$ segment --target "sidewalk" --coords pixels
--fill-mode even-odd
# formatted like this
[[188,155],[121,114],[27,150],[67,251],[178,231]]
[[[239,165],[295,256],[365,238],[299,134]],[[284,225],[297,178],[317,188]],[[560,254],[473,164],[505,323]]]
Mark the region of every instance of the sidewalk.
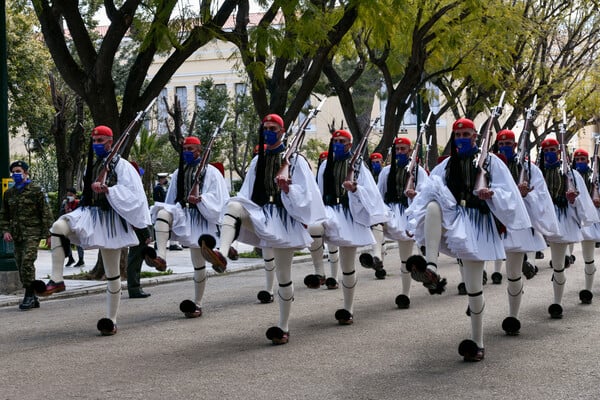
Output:
[[[178,251],[167,250],[167,267],[173,274],[141,279],[142,286],[146,287],[164,283],[192,279],[193,273],[189,248]],[[73,280],[65,279],[66,291],[45,298],[39,297],[41,301],[71,297],[103,292],[106,290],[106,281],[86,280]],[[235,261],[228,260],[227,273],[231,273],[253,269],[262,268],[264,263],[262,258],[241,258]],[[51,271],[51,254],[49,250],[39,250],[36,262],[36,278],[47,281]],[[64,273],[65,278],[69,275],[91,270],[96,262],[98,250],[86,250],[84,255],[85,267],[64,267]],[[22,299],[23,291],[8,295],[0,294],[0,307],[18,305]],[[239,253],[251,252],[253,247],[237,242],[233,244]],[[310,257],[306,248],[306,255],[294,257],[294,263],[309,261]],[[155,268],[149,267],[144,262],[142,271],[156,272]],[[218,274],[208,265],[206,273],[210,276]],[[127,282],[123,279],[122,284],[123,291],[127,289]]]

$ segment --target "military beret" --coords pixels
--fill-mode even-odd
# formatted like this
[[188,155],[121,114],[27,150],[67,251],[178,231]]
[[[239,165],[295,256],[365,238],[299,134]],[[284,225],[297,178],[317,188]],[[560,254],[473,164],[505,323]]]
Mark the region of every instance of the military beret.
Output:
[[186,137],[183,144],[186,145],[200,145],[201,143],[200,139],[196,137],[192,136],[187,136],[189,137]]
[[336,130],[332,135],[332,137],[336,138],[337,137],[343,137],[348,138],[352,143],[352,138],[353,140],[351,133],[345,130]]
[[573,155],[575,157],[589,157],[589,153],[584,149],[580,148],[576,150],[575,151]]
[[515,140],[515,135],[513,131],[506,129],[499,131],[497,135],[497,141],[506,140]]
[[475,126],[473,121],[469,119],[465,118],[461,118],[457,120],[453,123],[452,129],[453,131],[457,129],[462,129],[466,128],[471,129],[475,129]]
[[547,138],[541,142],[541,147],[544,148],[554,146],[558,147],[559,146],[559,142],[556,139],[552,138]]
[[268,122],[272,122],[276,123],[283,129],[285,128],[283,120],[279,115],[275,114],[269,114],[265,116],[262,121],[263,123]]
[[113,134],[112,129],[106,126],[102,125],[95,127],[92,131],[92,137],[101,136],[113,137]]
[[21,167],[23,170],[28,171],[29,167],[27,163],[26,162],[21,160],[17,160],[10,164],[9,171],[12,172],[13,168],[17,167]]
[[398,137],[394,140],[394,144],[404,144],[410,146],[411,146],[411,142],[409,138],[405,137]]

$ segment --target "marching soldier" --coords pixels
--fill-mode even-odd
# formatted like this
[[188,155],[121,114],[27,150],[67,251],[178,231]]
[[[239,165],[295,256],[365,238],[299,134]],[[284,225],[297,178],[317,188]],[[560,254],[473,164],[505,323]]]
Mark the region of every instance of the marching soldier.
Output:
[[[553,211],[552,201],[542,174],[536,165],[528,162],[521,166],[517,157],[515,135],[513,131],[506,129],[498,132],[496,141],[499,152],[503,157],[519,190],[532,223],[533,229],[516,230],[508,229],[502,237],[506,254],[507,289],[509,308],[509,316],[503,320],[502,327],[507,334],[513,336],[519,334],[521,324],[518,318],[523,291],[522,275],[529,279],[535,275],[534,266],[524,261],[525,253],[535,254],[536,251],[542,251],[547,246],[543,235],[550,235],[558,233],[558,222]],[[526,179],[520,182],[521,175]]]
[[582,241],[583,237],[581,226],[590,226],[598,221],[598,213],[590,197],[583,179],[577,170],[568,170],[566,176],[563,172],[562,163],[568,160],[562,160],[559,142],[553,138],[546,138],[541,144],[543,159],[539,166],[543,174],[554,205],[554,210],[558,220],[559,232],[552,235],[547,235],[546,239],[550,246],[553,272],[552,278],[554,297],[554,302],[547,308],[551,318],[560,319],[563,315],[562,301],[566,280],[564,271],[566,264],[566,253],[569,244]]
[[238,195],[230,199],[226,206],[221,225],[221,241],[219,251],[204,247],[206,258],[215,260],[224,259],[222,254],[227,254],[233,240],[238,240],[263,249],[268,248],[273,250],[275,270],[279,288],[277,292],[280,312],[278,325],[269,328],[266,333],[267,338],[277,345],[286,344],[289,340],[289,319],[294,293],[291,271],[294,251],[309,246],[311,239],[306,226],[325,219],[325,210],[309,165],[305,158],[297,154],[290,156],[289,176],[278,175],[282,165],[282,158],[285,148],[281,140],[285,132],[283,119],[277,114],[266,115],[262,122],[258,156],[253,159]]
[[[133,228],[144,228],[151,224],[147,200],[138,171],[129,162],[113,152],[113,132],[109,127],[101,125],[94,128],[92,132],[92,147],[97,159],[86,172],[86,186],[80,207],[69,213],[62,216],[51,227],[52,270],[51,279],[47,284],[37,280],[37,289],[45,296],[66,290],[63,279],[63,264],[65,256],[64,238],[86,249],[100,248],[107,281],[107,316],[98,321],[97,327],[103,337],[117,334],[117,316],[120,303],[121,288],[119,264],[121,248],[135,246],[140,242]],[[103,171],[107,171],[106,180],[91,182],[93,178],[97,178]],[[93,161],[91,156],[88,165]],[[89,194],[85,197],[89,187]]]
[[[206,260],[202,253],[202,238],[211,237],[214,243],[207,244],[213,247],[218,243],[218,223],[223,209],[229,197],[225,181],[219,170],[212,165],[205,163],[205,172],[200,176],[201,182],[197,182],[199,190],[199,195],[190,195],[196,177],[202,161],[202,146],[199,138],[190,136],[184,139],[182,156],[184,163],[183,170],[176,169],[172,175],[172,182],[169,186],[165,202],[156,202],[151,211],[157,245],[157,254],[160,259],[166,260],[166,245],[169,238],[189,247],[192,264],[194,271],[194,300],[184,300],[180,305],[180,309],[187,318],[196,318],[202,315],[202,303],[207,279],[206,268]],[[223,272],[220,265],[217,261],[212,267],[218,272]],[[183,188],[183,193],[179,193],[178,187]]]
[[479,151],[476,141],[477,133],[474,123],[470,119],[462,118],[453,123],[451,139],[451,156],[440,163],[431,172],[429,181],[407,210],[409,221],[409,231],[413,232],[418,245],[425,244],[426,259],[420,256],[412,256],[407,262],[407,269],[415,279],[423,282],[430,289],[430,293],[440,293],[444,290],[445,280],[440,278],[437,269],[438,250],[452,257],[461,259],[463,265],[464,281],[469,299],[468,304],[471,322],[471,339],[465,340],[459,345],[459,354],[467,361],[482,361],[485,354],[483,339],[483,315],[485,303],[483,293],[483,274],[485,261],[505,258],[505,251],[494,218],[498,218],[508,229],[519,230],[531,227],[531,223],[518,189],[507,167],[497,156],[488,153],[484,159],[486,171],[489,177],[489,187],[476,188],[478,170],[474,161]]
[[351,158],[352,136],[347,130],[337,130],[332,135],[328,158],[320,167],[317,180],[327,211],[327,219],[322,223],[310,225],[309,230],[314,240],[310,248],[314,264],[323,259],[323,242],[339,246],[339,261],[343,275],[341,281],[344,299],[344,308],[336,310],[335,317],[340,325],[349,325],[353,323],[353,313],[354,291],[357,281],[354,268],[357,247],[371,245],[375,243],[370,226],[387,221],[386,207],[378,192],[373,178],[365,164],[361,163],[356,181],[346,180],[347,172],[354,166],[349,165]]

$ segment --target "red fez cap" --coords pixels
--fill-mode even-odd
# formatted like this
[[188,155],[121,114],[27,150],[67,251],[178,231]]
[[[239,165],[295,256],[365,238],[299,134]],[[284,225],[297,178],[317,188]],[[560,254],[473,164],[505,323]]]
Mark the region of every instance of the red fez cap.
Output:
[[92,132],[92,137],[101,136],[113,137],[113,133],[111,129],[109,127],[102,125],[99,126],[95,127]]
[[375,152],[371,154],[370,157],[371,160],[383,160],[383,157],[381,153],[380,153]]
[[319,160],[323,160],[327,158],[328,156],[328,151],[325,151],[321,152],[319,156]]
[[558,147],[559,146],[559,142],[556,139],[552,138],[547,138],[541,142],[541,147],[544,148],[554,146]]
[[191,136],[187,136],[189,137],[186,137],[183,144],[186,145],[200,145],[201,143],[200,139],[197,137]]
[[264,117],[262,122],[264,123],[267,122],[272,122],[276,123],[283,129],[285,128],[283,120],[279,115],[275,114],[268,114],[268,115]]
[[574,151],[573,157],[589,157],[589,153],[585,150],[581,148],[578,149]]
[[463,128],[475,129],[475,126],[472,120],[465,118],[461,118],[457,120],[453,123],[452,129],[453,131],[457,129],[465,129]]
[[352,143],[352,138],[353,140],[351,133],[345,130],[336,130],[332,135],[333,138],[341,137],[345,137],[348,138]]
[[405,137],[397,137],[394,141],[394,145],[399,144],[404,144],[410,146],[411,146],[411,142],[409,138]]
[[498,141],[503,140],[515,140],[515,135],[513,131],[506,129],[505,129],[498,132],[496,140]]

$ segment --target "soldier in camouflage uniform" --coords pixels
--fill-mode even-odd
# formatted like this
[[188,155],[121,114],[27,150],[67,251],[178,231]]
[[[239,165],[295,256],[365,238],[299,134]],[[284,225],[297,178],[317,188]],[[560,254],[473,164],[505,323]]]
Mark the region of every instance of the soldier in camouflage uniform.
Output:
[[15,161],[9,166],[14,185],[4,193],[2,209],[0,211],[0,226],[5,242],[14,242],[14,255],[25,294],[23,301],[18,307],[22,310],[29,310],[33,308],[39,308],[39,302],[31,285],[35,278],[35,268],[34,263],[37,258],[37,253],[40,240],[49,236],[49,229],[53,220],[52,214],[45,195],[41,188],[29,179],[28,164],[23,161]]

